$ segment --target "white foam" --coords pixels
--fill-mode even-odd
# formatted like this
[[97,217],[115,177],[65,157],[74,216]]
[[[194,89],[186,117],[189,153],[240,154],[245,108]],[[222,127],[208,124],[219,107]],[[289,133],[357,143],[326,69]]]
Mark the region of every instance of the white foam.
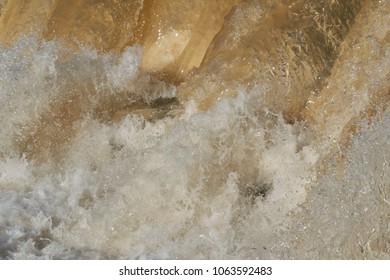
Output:
[[[130,104],[136,99],[151,103],[159,98],[175,97],[175,88],[140,72],[141,51],[138,47],[126,49],[122,54],[100,54],[94,50],[84,49],[67,59],[61,56],[67,52],[56,42],[38,42],[25,38],[12,48],[0,49],[0,128],[0,258],[219,258],[317,258],[358,256],[359,243],[368,257],[385,257],[385,244],[381,236],[385,229],[388,194],[388,161],[389,115],[371,129],[367,128],[357,136],[347,157],[346,171],[340,180],[330,166],[326,175],[317,174],[314,168],[322,154],[317,151],[323,148],[307,136],[302,124],[287,125],[279,114],[268,110],[260,100],[265,89],[260,85],[250,92],[239,90],[237,97],[221,100],[207,112],[199,112],[191,101],[180,115],[147,121],[140,115],[128,113],[124,118],[113,121],[103,121],[90,112],[100,109],[102,100],[108,95]],[[40,123],[40,117],[53,103],[65,101],[73,94],[83,94],[90,90],[84,106],[93,109],[84,111],[73,124],[74,134],[62,147],[59,159],[38,160],[23,154],[17,140]],[[92,88],[79,89],[91,81]]]
[[[260,86],[249,95],[243,92],[236,98],[223,100],[207,113],[197,113],[188,107],[184,116],[148,122],[138,115],[128,116],[118,123],[110,124],[101,122],[87,115],[76,123],[76,135],[69,144],[62,162],[41,164],[13,158],[7,161],[2,160],[2,189],[8,184],[9,194],[17,200],[11,206],[19,210],[2,217],[2,223],[8,233],[4,237],[10,245],[7,257],[24,258],[88,257],[92,255],[97,257],[160,258],[224,258],[237,256],[237,247],[245,235],[244,224],[255,222],[251,227],[261,228],[263,220],[272,221],[267,228],[280,224],[288,213],[304,200],[306,183],[310,181],[312,166],[316,158],[314,150],[307,147],[297,152],[298,138],[302,136],[276,116],[272,128],[266,130],[264,114],[256,101],[261,94]],[[112,58],[87,51],[82,59],[87,66],[81,69],[94,77],[97,64],[103,66],[108,80],[106,84],[96,84],[97,92],[124,87],[135,91],[139,88],[152,99],[167,94],[155,95],[155,90],[147,85],[149,79],[137,72],[140,52],[136,49],[125,52],[121,58]],[[271,188],[266,194],[250,193],[249,188],[259,188],[268,184]],[[19,224],[20,229],[14,232],[16,219],[20,221],[22,217],[33,222]],[[56,71],[56,81],[61,81],[60,75],[66,74]],[[39,106],[46,103],[27,104],[21,106]],[[2,208],[10,207],[9,203],[2,202]],[[9,133],[2,136],[12,138],[13,134]],[[175,96],[172,87],[169,96]],[[23,196],[23,203],[17,202]],[[31,77],[29,82],[37,82]],[[57,89],[55,81],[52,86]]]

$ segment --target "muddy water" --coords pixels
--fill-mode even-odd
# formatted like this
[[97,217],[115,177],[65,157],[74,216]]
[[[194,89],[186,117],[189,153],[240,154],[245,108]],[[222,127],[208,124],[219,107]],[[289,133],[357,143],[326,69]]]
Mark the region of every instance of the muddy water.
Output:
[[240,258],[312,259],[331,258],[388,258],[389,235],[388,222],[390,202],[389,167],[390,113],[387,109],[390,97],[390,0],[310,1],[180,1],[90,1],[76,0],[18,1],[2,0],[0,4],[0,129],[0,257],[6,259],[152,258],[213,259]]

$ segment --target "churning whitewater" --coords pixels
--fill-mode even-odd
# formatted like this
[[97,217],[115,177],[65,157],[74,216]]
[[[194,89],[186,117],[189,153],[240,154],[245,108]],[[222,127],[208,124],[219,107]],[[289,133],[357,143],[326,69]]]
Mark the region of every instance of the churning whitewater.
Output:
[[[130,7],[107,0],[102,5],[86,4],[77,10],[75,1],[46,1],[40,13],[34,12],[39,2],[34,0],[23,9],[7,1],[0,1],[0,185],[0,259],[356,259],[388,259],[390,240],[390,112],[387,106],[390,100],[390,1],[311,1],[307,0],[283,1],[211,1],[209,9],[218,14],[213,21],[201,13],[208,9],[202,1],[192,1],[193,15],[178,10],[177,21],[171,20],[173,9],[179,9],[181,1],[133,1]],[[126,34],[116,22],[127,18],[118,14],[126,9],[135,13]],[[91,12],[91,17],[72,27],[72,13],[83,13]],[[111,34],[110,44],[95,34]],[[207,29],[199,19],[205,19],[213,28]],[[114,24],[109,25],[104,21],[112,15]],[[269,38],[258,39],[265,34],[271,34]]]

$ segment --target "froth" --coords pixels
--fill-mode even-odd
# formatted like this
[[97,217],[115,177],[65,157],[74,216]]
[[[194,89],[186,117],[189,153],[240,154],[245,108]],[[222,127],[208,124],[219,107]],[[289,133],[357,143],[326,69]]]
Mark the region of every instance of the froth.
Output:
[[[1,150],[6,154],[17,155],[1,161],[1,186],[4,196],[1,205],[3,233],[4,258],[225,258],[241,256],[247,234],[264,234],[264,240],[269,237],[274,227],[283,223],[289,213],[305,200],[306,188],[312,177],[312,168],[317,156],[313,148],[303,145],[305,134],[301,127],[285,124],[281,116],[261,109],[259,102],[263,89],[259,86],[250,94],[243,92],[237,97],[223,100],[208,112],[195,114],[188,108],[182,117],[169,117],[151,122],[139,114],[129,114],[114,122],[107,122],[83,108],[71,125],[73,135],[55,151],[61,151],[60,158],[37,161],[35,157],[20,157],[12,144],[15,134],[9,131],[1,136],[11,144]],[[79,74],[95,79],[91,98],[79,100],[84,107],[95,108],[91,100],[99,101],[100,95],[129,91],[149,102],[162,97],[174,97],[174,88],[159,84],[138,72],[140,53],[135,49],[130,49],[120,57],[101,55],[85,50],[74,60],[62,62],[56,58],[57,46],[53,43],[41,61],[51,61],[54,68],[47,68],[46,63],[30,61],[25,70],[44,67],[42,78],[38,79],[27,71],[25,81],[53,88],[54,93],[40,90],[39,94],[50,93],[35,103],[23,103],[23,96],[18,95],[19,91],[5,96],[13,102],[20,102],[20,111],[34,110],[44,112],[53,101],[66,100],[61,82],[76,79]],[[34,126],[37,119],[20,118],[14,119],[4,116],[3,121],[23,121],[24,126]],[[46,148],[35,138],[38,152],[44,152]],[[32,86],[32,93],[38,95]],[[69,74],[70,69],[77,71]]]
[[[12,47],[0,48],[0,100],[2,108],[0,112],[0,258],[191,258],[299,258],[388,257],[388,159],[389,113],[385,111],[388,101],[389,46],[387,24],[377,25],[388,21],[388,1],[373,1],[357,19],[364,27],[354,26],[341,47],[341,52],[322,88],[312,95],[300,114],[302,122],[296,120],[286,123],[276,106],[267,106],[270,84],[254,79],[245,90],[227,85],[228,80],[209,75],[213,83],[207,84],[201,78],[195,88],[202,94],[212,96],[213,100],[203,112],[190,90],[185,108],[178,106],[175,87],[139,71],[142,59],[141,48],[132,46],[121,53],[109,52],[103,53],[82,46],[77,50],[66,48],[58,41],[46,42],[24,37]],[[383,110],[383,120],[368,127],[361,120]],[[207,89],[214,83],[225,90],[217,96]],[[230,20],[241,19],[238,7]],[[353,121],[360,129],[348,130]],[[282,100],[275,98],[275,102],[289,102],[295,98]],[[305,88],[297,79],[296,89]],[[301,91],[293,91],[298,100]],[[241,72],[233,72],[232,80]]]

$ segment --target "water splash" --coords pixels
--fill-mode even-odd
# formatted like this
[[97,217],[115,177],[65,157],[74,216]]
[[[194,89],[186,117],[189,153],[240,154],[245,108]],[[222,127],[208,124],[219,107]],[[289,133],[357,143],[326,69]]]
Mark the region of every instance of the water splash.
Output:
[[[163,76],[142,72],[143,48],[136,46],[103,52],[97,48],[56,40],[28,36],[0,49],[0,193],[0,257],[5,259],[146,258],[218,259],[229,258],[388,258],[388,191],[387,176],[389,156],[387,152],[389,115],[387,108],[389,92],[389,1],[367,1],[350,32],[330,28],[326,20],[338,22],[339,14],[322,21],[315,16],[309,20],[324,28],[330,39],[326,48],[341,44],[326,64],[322,55],[317,62],[329,71],[312,94],[293,66],[290,73],[297,78],[290,98],[305,105],[298,109],[300,117],[291,121],[282,109],[269,104],[270,93],[277,88],[285,95],[286,65],[275,63],[282,71],[269,76],[272,80],[256,80],[256,73],[263,73],[262,63],[252,70],[233,63],[239,57],[218,52],[230,45],[217,42],[240,42],[239,35],[245,37],[258,28],[257,23],[266,13],[276,30],[284,30],[284,21],[271,21],[290,9],[302,9],[300,5],[277,10],[271,1],[261,5],[254,0],[237,5],[214,41],[201,67],[193,72],[178,88],[159,79]],[[201,110],[198,93],[213,96],[215,85],[227,91],[208,104],[208,110]],[[264,9],[264,13],[255,13],[240,32],[229,30],[238,26],[230,24],[258,9]],[[218,61],[225,61],[227,55],[231,73],[225,77],[215,70]],[[313,15],[318,15],[318,2],[306,1]],[[195,88],[191,99],[184,101],[183,89]],[[322,72],[312,65],[317,70],[307,79],[312,80]],[[289,105],[280,95],[273,101]],[[1,9],[3,25],[8,9]],[[296,62],[305,62],[311,61],[301,57]],[[310,93],[304,99],[299,92]],[[37,16],[38,22],[46,18]]]

